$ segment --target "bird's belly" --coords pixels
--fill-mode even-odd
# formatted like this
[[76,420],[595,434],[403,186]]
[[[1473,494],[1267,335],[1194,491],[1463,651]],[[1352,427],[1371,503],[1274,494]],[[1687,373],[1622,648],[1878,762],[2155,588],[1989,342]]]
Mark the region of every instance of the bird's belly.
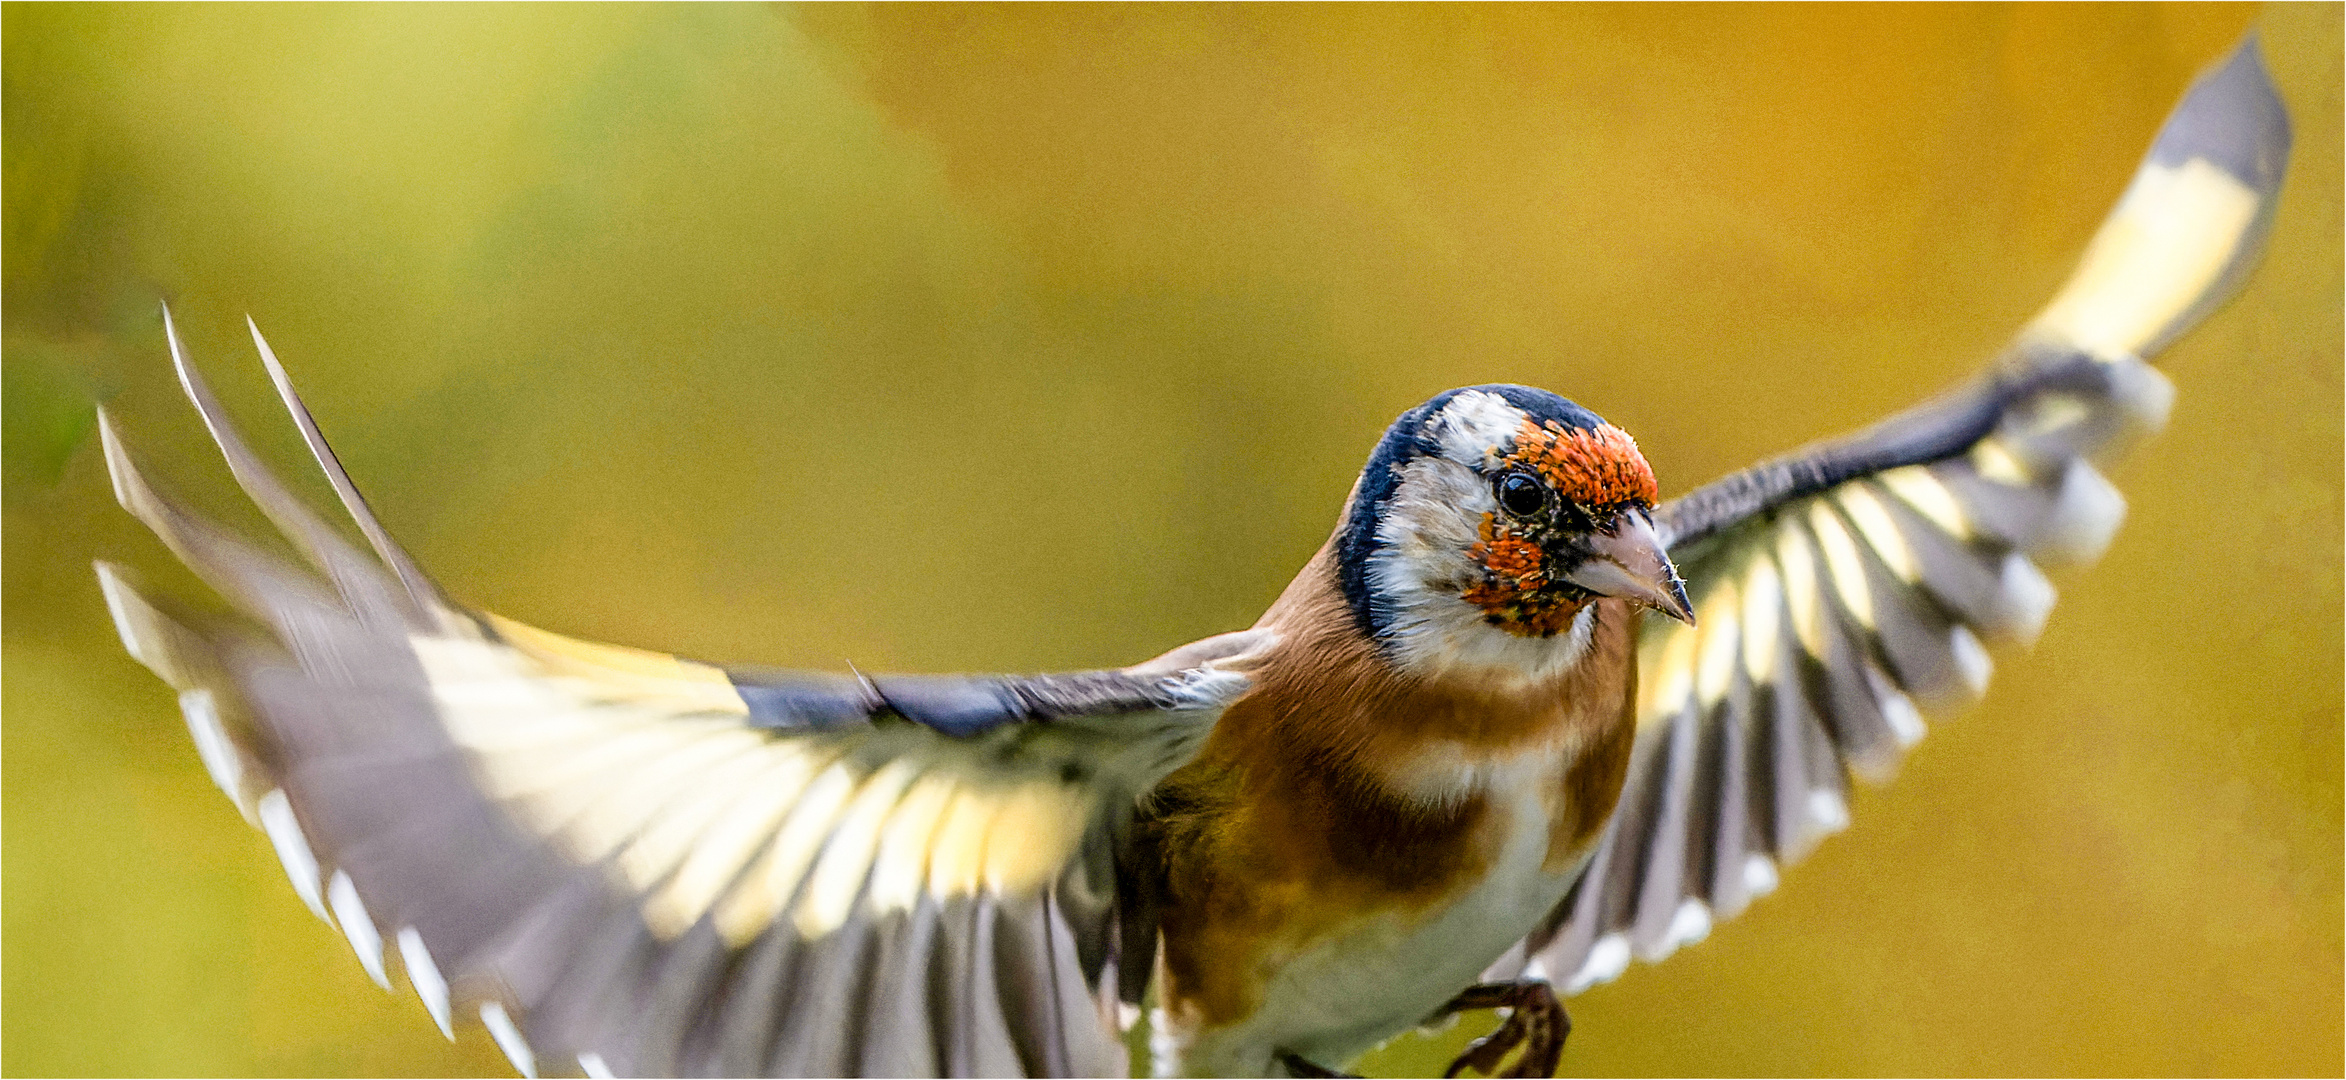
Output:
[[1190,1033],[1176,1069],[1191,1075],[1261,1075],[1273,1069],[1278,1052],[1289,1051],[1331,1068],[1424,1021],[1550,912],[1568,889],[1580,862],[1548,866],[1551,809],[1535,790],[1524,790],[1509,800],[1501,827],[1507,831],[1485,876],[1432,906],[1375,911],[1311,942],[1280,965],[1265,983],[1260,1006],[1241,1021]]

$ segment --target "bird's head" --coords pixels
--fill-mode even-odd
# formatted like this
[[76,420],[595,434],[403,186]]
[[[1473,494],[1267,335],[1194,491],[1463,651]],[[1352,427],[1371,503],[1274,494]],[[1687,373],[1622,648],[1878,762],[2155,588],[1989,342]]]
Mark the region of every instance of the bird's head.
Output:
[[1587,409],[1550,392],[1516,385],[1489,385],[1448,391],[1405,413],[1385,432],[1356,487],[1336,549],[1339,582],[1358,624],[1403,668],[1422,674],[1489,668],[1530,678],[1554,674],[1576,662],[1589,638],[1589,604],[1599,597],[1620,597],[1691,622],[1686,595],[1651,520],[1658,488],[1632,437]]

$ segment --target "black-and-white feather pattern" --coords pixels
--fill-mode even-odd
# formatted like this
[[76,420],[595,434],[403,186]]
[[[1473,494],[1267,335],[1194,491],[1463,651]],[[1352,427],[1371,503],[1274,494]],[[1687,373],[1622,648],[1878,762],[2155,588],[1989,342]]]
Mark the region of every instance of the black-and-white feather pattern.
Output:
[[1778,868],[1847,824],[1846,776],[1885,780],[1926,723],[1978,698],[1991,672],[1988,645],[2031,640],[2043,626],[2055,592],[2039,568],[2090,562],[2106,548],[2124,512],[2123,499],[2095,467],[2164,422],[2174,391],[2144,360],[2226,299],[2255,261],[2275,203],[2291,142],[2287,120],[2252,38],[2192,86],[2062,293],[1987,373],[1949,395],[1859,433],[1730,476],[1661,507],[1657,516],[1698,613],[1695,627],[1649,619],[1642,639],[1638,738],[1620,807],[1576,888],[1547,921],[1488,970],[1486,978],[1547,977],[1569,993],[1620,975],[1632,957],[1658,961],[1775,886]]
[[1154,962],[1154,932],[1119,910],[1118,849],[1136,799],[1190,756],[1246,676],[1217,666],[1260,643],[1258,633],[1212,637],[1135,668],[1061,676],[900,678],[730,671],[661,654],[576,641],[454,605],[392,541],[359,497],[256,331],[254,338],[288,408],[374,553],[363,552],[294,498],[249,450],[168,333],[183,384],[238,480],[312,568],[293,565],[183,509],[148,482],[103,414],[101,436],[118,497],[244,618],[190,616],[144,595],[121,567],[99,564],[101,587],[129,651],[177,689],[200,756],[225,793],[268,836],[303,902],[346,935],[369,977],[388,988],[396,965],[441,1030],[477,1017],[521,1070],[649,1075],[1122,1075],[1127,1061],[1112,1018],[1118,991]]

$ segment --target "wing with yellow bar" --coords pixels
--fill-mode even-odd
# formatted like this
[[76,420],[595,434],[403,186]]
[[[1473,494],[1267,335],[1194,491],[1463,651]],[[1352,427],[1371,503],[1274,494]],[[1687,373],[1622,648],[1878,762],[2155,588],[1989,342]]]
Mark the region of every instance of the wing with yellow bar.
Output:
[[99,564],[101,586],[128,649],[175,688],[199,752],[217,783],[272,842],[302,900],[347,936],[367,974],[387,988],[399,969],[443,1031],[477,1016],[521,1070],[628,1075],[1122,1075],[1127,1061],[1114,1019],[1119,990],[1136,996],[1156,952],[1147,906],[1120,898],[1124,832],[1138,798],[1190,755],[1247,677],[1226,665],[1262,642],[1254,632],[1210,638],[1130,669],[1035,677],[872,677],[730,670],[660,654],[572,640],[453,604],[386,535],[341,469],[256,330],[254,338],[295,421],[372,549],[363,552],[293,497],[245,445],[170,336],[183,384],[240,483],[310,566],[284,560],[182,509],[144,479],[105,416],[100,430],[119,499],[225,598],[240,617],[198,617],[144,596],[120,567]]
[[2255,264],[2276,203],[2290,145],[2289,124],[2253,37],[2192,85],[2062,292],[1986,373],[1942,397],[1873,427],[1728,476],[1661,507],[1656,515],[1697,611],[1696,626],[1649,619],[1640,647],[1639,733],[1620,809],[1574,891],[1542,926],[1490,969],[1489,978],[1548,977],[1570,992],[1619,976],[1633,956],[1657,961],[1775,886],[1778,868],[1847,823],[1846,776],[1884,780],[1934,716],[1977,700],[1991,672],[1988,645],[2033,638],[2055,597],[2039,566],[2089,563],[2104,550],[2123,515],[2124,501],[2094,467],[2163,424],[2174,390],[2145,360],[2229,298]]

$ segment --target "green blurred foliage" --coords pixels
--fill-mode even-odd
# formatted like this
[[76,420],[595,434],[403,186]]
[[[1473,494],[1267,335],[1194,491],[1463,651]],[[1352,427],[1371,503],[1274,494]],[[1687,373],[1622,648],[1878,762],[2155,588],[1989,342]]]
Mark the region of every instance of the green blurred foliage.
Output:
[[[4,952],[0,1068],[11,1074],[505,1074],[477,1029],[444,1046],[411,997],[377,992],[201,773],[165,688],[120,653],[87,568],[100,555],[193,587],[110,501],[87,418],[102,397],[169,484],[249,525],[169,378],[155,301],[172,300],[196,354],[269,453],[300,460],[242,340],[241,314],[257,316],[382,516],[458,596],[555,630],[716,658],[826,667],[1029,670],[1117,663],[1250,621],[1323,538],[1363,455],[1390,417],[1444,386],[1506,379],[1554,387],[1635,431],[1672,492],[1805,440],[1867,422],[1971,371],[2054,290],[2192,73],[2257,22],[2297,122],[2298,150],[2267,263],[2243,299],[2162,358],[2180,391],[2172,428],[2115,471],[2134,513],[2103,565],[2072,576],[2044,641],[2004,661],[1985,705],[1934,735],[1776,895],[1674,959],[1576,999],[1568,1073],[2337,1073],[2341,1071],[2340,19],[2338,6],[1994,8],[8,6],[1,10],[5,208]],[[1477,1032],[1477,1022],[1373,1054],[1371,1073],[1426,1072]]]

